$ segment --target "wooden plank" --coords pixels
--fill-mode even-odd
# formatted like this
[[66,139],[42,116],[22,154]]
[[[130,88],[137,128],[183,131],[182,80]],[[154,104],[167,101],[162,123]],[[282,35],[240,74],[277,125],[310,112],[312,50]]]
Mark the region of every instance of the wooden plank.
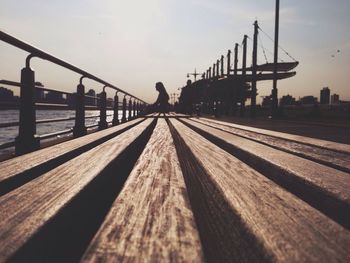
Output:
[[138,160],[123,189],[114,203],[105,221],[96,235],[85,255],[82,262],[194,262],[203,262],[203,257],[199,237],[189,202],[183,177],[170,132],[165,120],[159,119],[152,136],[142,154]]
[[[247,138],[284,151],[300,156],[340,170],[345,172],[350,173],[350,155],[342,152],[334,151],[327,149],[318,147],[314,145],[306,144],[301,143],[287,139],[268,135],[257,132],[260,129],[256,129],[257,131],[252,131],[240,129],[225,125],[201,119],[192,118],[191,120],[234,134],[242,137]],[[303,137],[302,141],[306,141],[309,139],[307,137]]]
[[350,154],[350,145],[346,144],[338,143],[324,140],[307,137],[291,134],[285,133],[269,130],[251,127],[243,125],[241,125],[215,120],[203,118],[198,118],[201,120],[208,121],[236,128],[255,132],[271,136],[273,136],[290,140],[296,142],[303,143],[307,145],[315,146],[335,151],[344,152],[342,153]]
[[[148,119],[119,136],[107,141],[61,165],[19,188],[5,195],[0,198],[0,227],[1,231],[0,246],[0,262],[4,262],[10,259],[16,252],[20,248],[39,233],[56,216],[63,213],[62,211],[81,193],[90,185],[100,183],[101,173],[124,153],[128,149],[133,149],[136,141],[145,136],[145,133],[151,129],[153,120]],[[49,241],[59,248],[62,244],[55,244],[56,234],[54,236],[39,245],[35,248],[28,252],[32,257],[36,257],[39,253],[50,253],[53,251],[46,251],[45,247]],[[74,229],[65,229],[73,217],[67,217],[61,230],[58,226],[52,226],[58,236],[61,232],[74,231]],[[112,181],[118,182],[118,169],[114,168],[114,173],[108,175]],[[81,212],[80,208],[85,206],[90,209],[94,204],[92,203],[84,204],[78,209],[74,209],[79,211],[76,216]],[[91,193],[94,199],[99,200],[99,196],[105,193]],[[12,261],[22,260],[30,256],[19,253],[21,258]],[[87,218],[83,221],[78,224],[88,224],[92,218]],[[106,185],[103,185],[104,189],[108,189],[110,182]],[[36,262],[32,259],[28,258],[28,262]],[[56,261],[53,257],[49,262]],[[67,244],[71,240],[65,240]],[[70,212],[74,214],[74,210]],[[72,253],[74,254],[74,247]]]
[[45,172],[57,166],[67,160],[73,158],[79,154],[127,130],[145,119],[137,119],[108,129],[107,129],[65,142],[27,154],[11,159],[4,161],[0,163],[0,195],[2,195],[17,187],[18,187]]
[[350,234],[347,230],[281,187],[230,154],[210,142],[177,120],[170,119],[175,129],[174,134],[179,157],[183,170],[192,206],[199,230],[203,235],[202,241],[208,261],[219,262],[350,262]]
[[331,168],[267,146],[208,126],[191,121],[185,120],[181,120],[185,123],[189,125],[206,137],[222,147],[226,150],[267,176],[276,182],[326,214],[349,229],[350,225],[350,174]]

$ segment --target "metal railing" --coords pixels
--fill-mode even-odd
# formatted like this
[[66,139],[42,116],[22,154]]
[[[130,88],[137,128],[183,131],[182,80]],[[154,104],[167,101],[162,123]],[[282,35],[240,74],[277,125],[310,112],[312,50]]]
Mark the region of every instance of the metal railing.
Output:
[[[21,72],[21,83],[7,80],[0,80],[0,84],[20,87],[19,111],[20,111],[19,121],[15,122],[0,123],[0,128],[19,126],[19,131],[15,141],[5,143],[0,145],[0,149],[15,147],[16,154],[20,155],[26,153],[39,149],[40,145],[40,140],[54,137],[64,134],[73,133],[74,137],[78,137],[87,134],[87,128],[98,127],[99,130],[107,128],[110,124],[115,125],[137,117],[143,114],[145,107],[147,103],[135,96],[73,65],[43,51],[8,34],[0,30],[0,40],[25,51],[29,53],[26,59],[25,66]],[[35,73],[30,67],[30,60],[34,57],[46,60],[63,67],[80,75],[80,78],[76,93],[60,91],[36,85],[35,78]],[[36,120],[35,108],[60,108],[75,109],[75,117]],[[74,127],[61,131],[54,132],[38,136],[36,133],[36,125],[46,123],[68,121],[75,120]],[[37,90],[45,92],[52,92],[61,94],[66,96],[66,104],[62,103],[55,104],[39,101],[34,97]],[[97,82],[103,85],[103,90],[100,94],[100,97],[94,97],[85,94],[85,88],[82,82],[86,78]],[[107,96],[104,88],[110,88],[116,91],[114,98],[114,104],[113,108],[107,107]],[[100,115],[90,116],[85,116],[85,110],[90,110],[93,109],[100,109]],[[99,123],[87,126],[85,124],[85,119],[99,117]],[[93,99],[99,102],[99,107],[92,105],[86,105],[86,99]],[[113,109],[113,120],[109,122],[105,119],[112,114],[107,115],[107,109]],[[122,93],[124,97],[121,103],[119,101],[118,93]],[[122,112],[122,117],[119,121],[118,111],[121,106]],[[125,97],[129,97],[128,105]],[[128,118],[125,117],[128,110]]]

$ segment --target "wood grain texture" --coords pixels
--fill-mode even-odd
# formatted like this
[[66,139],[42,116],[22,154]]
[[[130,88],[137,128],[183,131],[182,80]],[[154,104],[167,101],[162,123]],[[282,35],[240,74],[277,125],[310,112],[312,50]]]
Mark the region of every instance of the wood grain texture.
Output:
[[21,187],[1,197],[0,198],[0,262],[4,262],[10,257],[58,213],[93,180],[128,147],[133,144],[136,139],[142,135],[146,128],[150,126],[153,120],[149,119],[139,124],[135,127],[117,137],[105,142],[48,172],[40,177],[35,179]]
[[349,229],[350,225],[350,174],[328,167],[306,159],[278,150],[256,142],[192,121],[182,120],[183,122],[191,125],[204,135],[211,139],[231,153],[290,191],[297,195]]
[[203,258],[199,238],[187,194],[184,181],[168,126],[164,119],[159,119],[158,123],[150,140],[136,164],[125,185],[112,207],[104,223],[92,242],[82,261],[87,262],[202,262]]
[[[291,153],[320,163],[340,170],[349,173],[350,171],[350,155],[342,152],[334,151],[327,149],[309,145],[279,137],[273,136],[268,135],[242,129],[235,128],[233,127],[212,122],[201,119],[197,119],[193,118],[192,120],[236,135],[262,143],[271,147]],[[306,141],[309,139],[305,136],[302,140]]]
[[316,146],[334,151],[337,151],[345,153],[350,154],[350,145],[346,144],[340,143],[324,140],[313,138],[302,136],[286,133],[269,130],[242,125],[230,123],[222,121],[215,120],[203,118],[199,118],[199,119],[212,122],[231,127],[259,133],[267,135],[286,139],[297,142],[302,143],[313,146]]
[[194,213],[208,259],[213,262],[350,262],[350,232],[304,202],[299,199],[236,158],[207,140],[177,120],[171,119],[172,123],[181,139],[175,142],[182,154],[186,154],[185,158],[180,158]]
[[138,119],[107,129],[97,132],[78,138],[71,140],[46,148],[11,159],[1,162],[0,163],[0,186],[6,181],[20,174],[22,174],[31,170],[38,166],[45,166],[49,162],[80,149],[89,149],[97,144],[105,141],[143,120],[144,119]]

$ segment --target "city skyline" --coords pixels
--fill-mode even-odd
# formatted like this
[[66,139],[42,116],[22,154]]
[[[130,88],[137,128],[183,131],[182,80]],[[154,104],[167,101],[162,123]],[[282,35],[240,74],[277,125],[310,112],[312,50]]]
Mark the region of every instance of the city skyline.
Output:
[[[274,1],[242,3],[241,1],[215,1],[191,1],[154,1],[125,3],[117,1],[76,1],[72,3],[65,1],[48,4],[42,1],[22,1],[20,10],[18,1],[3,1],[0,13],[2,18],[1,29],[16,36],[115,84],[119,87],[152,103],[158,95],[153,85],[158,81],[163,81],[169,93],[177,93],[179,88],[185,85],[187,73],[192,72],[196,68],[198,72],[203,72],[217,59],[229,49],[233,50],[235,42],[241,43],[244,34],[252,35],[254,19],[258,19],[260,25],[269,35],[273,37],[274,9]],[[287,80],[279,81],[279,98],[288,94],[298,97],[309,95],[318,96],[319,90],[327,86],[344,100],[350,100],[349,83],[350,77],[347,73],[350,68],[347,62],[350,55],[350,39],[345,33],[350,20],[346,14],[350,4],[346,1],[338,1],[336,6],[330,1],[323,0],[297,4],[293,1],[281,1],[280,44],[300,62],[296,76]],[[36,72],[36,80],[55,89],[74,92],[78,81],[77,75],[38,59],[34,59],[32,65]],[[1,43],[0,78],[18,81],[26,53]],[[259,98],[270,94],[272,82],[266,82],[258,85]],[[91,81],[84,81],[87,89],[92,88],[99,92],[103,88]],[[262,45],[268,50],[273,50],[269,39],[261,34]],[[259,64],[264,62],[263,50],[259,48]],[[267,51],[268,61],[272,62],[272,56]],[[285,53],[280,52],[281,58],[286,59]],[[251,52],[251,44],[247,52]],[[136,11],[134,5],[139,5]]]

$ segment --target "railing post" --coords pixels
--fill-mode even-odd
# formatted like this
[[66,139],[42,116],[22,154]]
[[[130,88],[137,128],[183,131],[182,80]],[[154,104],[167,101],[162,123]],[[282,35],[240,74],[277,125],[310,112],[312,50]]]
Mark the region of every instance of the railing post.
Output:
[[98,124],[99,130],[105,129],[108,128],[108,124],[106,120],[106,114],[107,100],[107,96],[105,90],[106,85],[103,89],[103,90],[100,95],[100,120]]
[[118,95],[118,91],[117,91],[114,97],[114,111],[112,124],[114,125],[118,125],[119,123],[119,99],[117,93]]
[[131,96],[129,100],[128,111],[128,121],[132,120],[132,105]]
[[17,155],[24,154],[35,150],[40,148],[40,141],[39,137],[36,133],[36,124],[35,101],[35,75],[34,71],[30,68],[29,61],[34,56],[28,55],[26,63],[26,67],[21,70],[20,102],[19,133],[15,140],[15,151]]
[[139,116],[144,116],[144,105],[145,104],[141,103],[139,105]]
[[78,137],[83,136],[87,134],[87,130],[85,126],[85,88],[83,84],[82,83],[84,76],[80,78],[80,82],[77,87],[76,100],[76,106],[75,121],[75,125],[73,129],[73,133],[74,137]]
[[121,122],[124,123],[127,121],[126,116],[126,98],[125,95],[123,99],[122,112],[122,118]]
[[136,118],[137,117],[136,114],[137,116],[136,111],[136,100],[134,100],[133,107],[133,117]]

